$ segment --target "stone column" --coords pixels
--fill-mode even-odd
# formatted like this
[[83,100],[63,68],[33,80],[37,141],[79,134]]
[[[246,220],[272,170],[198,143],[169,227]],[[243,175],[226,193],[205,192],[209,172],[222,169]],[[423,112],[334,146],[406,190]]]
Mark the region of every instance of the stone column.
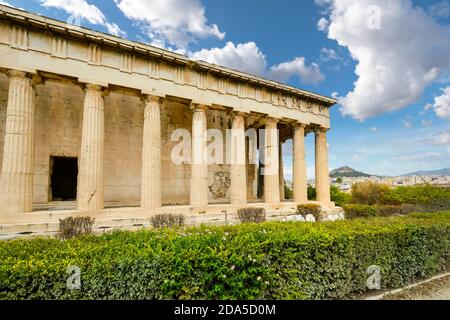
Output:
[[328,152],[326,135],[327,129],[320,128],[316,131],[315,136],[315,167],[316,185],[317,201],[325,204],[331,202],[330,195],[329,169],[328,164]]
[[293,147],[293,184],[294,202],[301,203],[305,203],[308,201],[307,194],[307,174],[305,152],[305,125],[299,124],[294,126]]
[[208,168],[206,152],[207,152],[207,130],[206,107],[199,105],[195,105],[193,108],[192,137],[192,153],[191,174],[190,197],[190,204],[194,207],[206,207],[208,204]]
[[84,105],[80,156],[79,163],[78,186],[78,210],[83,211],[89,211],[100,210],[104,208],[104,191],[103,170],[104,148],[104,91],[102,87],[97,85],[87,84],[85,90],[85,98]]
[[31,78],[24,72],[12,70],[9,73],[10,79],[7,106],[6,123],[2,169],[0,179],[0,214],[5,213],[19,213],[32,211],[33,193],[34,155],[35,94]]
[[161,117],[161,104],[162,100],[159,97],[147,95],[143,97],[144,109],[143,140],[142,156],[141,197],[141,207],[149,209],[159,208],[162,204],[161,199]]
[[265,126],[264,145],[264,155],[263,159],[264,163],[264,168],[263,172],[264,178],[264,197],[266,203],[280,203],[280,196],[279,163],[279,136],[277,128],[277,124],[278,120],[274,119],[268,119]]
[[279,176],[280,190],[279,188],[280,194],[280,201],[284,201],[285,199],[285,190],[284,185],[285,187],[284,172],[283,157],[283,153],[282,148],[283,142],[281,139],[279,142]]
[[231,140],[231,174],[231,204],[236,205],[246,204],[247,200],[247,187],[246,164],[246,156],[245,121],[243,115],[239,114],[233,116]]

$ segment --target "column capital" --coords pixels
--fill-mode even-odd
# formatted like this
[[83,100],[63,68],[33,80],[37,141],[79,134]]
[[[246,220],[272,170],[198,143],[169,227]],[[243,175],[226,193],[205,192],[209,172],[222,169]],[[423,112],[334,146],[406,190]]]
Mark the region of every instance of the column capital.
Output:
[[89,90],[90,91],[98,91],[102,93],[102,96],[106,96],[109,95],[109,88],[107,87],[96,84],[88,83],[84,83],[83,85],[82,83],[83,89],[85,92]]
[[263,119],[262,118],[261,123],[263,123],[264,125],[271,124],[275,124],[273,125],[279,124],[277,123],[281,120],[280,119],[271,117],[268,117]]
[[140,96],[141,101],[144,102],[153,102],[161,104],[163,103],[165,98],[160,96],[143,93]]
[[205,112],[209,107],[207,105],[198,103],[191,103],[190,108],[191,111],[195,113],[196,112]]
[[293,129],[297,129],[301,128],[305,129],[307,126],[307,124],[298,122],[294,122],[296,123],[292,123],[291,125]]
[[231,118],[234,119],[240,117],[242,117],[244,120],[248,115],[249,117],[249,114],[244,112],[238,111],[232,111],[230,114]]
[[30,80],[33,87],[39,84],[43,83],[42,77],[36,72],[32,72],[19,70],[13,69],[4,69],[2,72],[7,76],[10,78],[19,78],[26,79]]
[[327,133],[330,129],[331,128],[320,127],[318,128],[317,128],[313,131],[317,134],[322,133]]

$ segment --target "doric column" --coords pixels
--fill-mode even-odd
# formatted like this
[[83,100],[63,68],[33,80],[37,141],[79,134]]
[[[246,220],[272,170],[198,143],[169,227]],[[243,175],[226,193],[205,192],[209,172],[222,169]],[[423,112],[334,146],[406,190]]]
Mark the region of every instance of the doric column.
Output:
[[104,148],[104,91],[102,87],[97,85],[87,84],[85,90],[85,95],[83,117],[83,121],[80,156],[79,163],[78,186],[78,209],[82,211],[89,211],[100,210],[104,208],[104,191],[103,170]]
[[306,168],[305,147],[305,125],[301,124],[298,124],[293,127],[294,132],[293,137],[293,184],[294,202],[301,203],[305,203],[308,201],[307,194],[307,172]]
[[327,129],[320,128],[316,131],[315,136],[315,167],[316,185],[317,201],[323,203],[327,203],[331,202],[330,195],[329,169],[328,164],[328,152],[326,135]]
[[283,146],[283,142],[281,139],[279,142],[279,181],[280,185],[279,189],[280,193],[280,201],[284,201],[285,199],[285,190],[284,185],[285,187],[284,172],[283,155],[282,144]]
[[277,124],[278,120],[273,119],[266,120],[264,140],[264,155],[263,160],[264,168],[263,172],[264,178],[264,197],[266,203],[280,203],[280,197],[279,162],[279,136],[277,128]]
[[161,114],[161,106],[162,98],[147,95],[143,97],[144,109],[143,140],[142,156],[141,201],[141,207],[151,209],[161,207]]
[[24,72],[11,70],[9,73],[10,79],[7,106],[6,122],[2,168],[0,179],[0,214],[5,213],[13,213],[32,212],[33,190],[34,156],[35,94],[31,78]]
[[246,155],[245,122],[243,115],[239,114],[234,114],[233,116],[231,138],[231,189],[231,204],[239,205],[247,203],[247,187],[246,164]]
[[206,207],[208,204],[208,168],[206,152],[207,152],[207,130],[206,107],[199,105],[194,105],[193,109],[192,132],[192,153],[191,174],[190,197],[190,204],[194,207]]

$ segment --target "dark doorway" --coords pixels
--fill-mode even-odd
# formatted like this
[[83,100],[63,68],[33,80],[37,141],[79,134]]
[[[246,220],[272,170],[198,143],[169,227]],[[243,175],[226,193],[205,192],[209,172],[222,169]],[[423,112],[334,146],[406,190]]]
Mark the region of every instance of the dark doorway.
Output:
[[51,177],[51,191],[52,201],[71,201],[76,200],[77,192],[78,158],[60,157],[50,157]]

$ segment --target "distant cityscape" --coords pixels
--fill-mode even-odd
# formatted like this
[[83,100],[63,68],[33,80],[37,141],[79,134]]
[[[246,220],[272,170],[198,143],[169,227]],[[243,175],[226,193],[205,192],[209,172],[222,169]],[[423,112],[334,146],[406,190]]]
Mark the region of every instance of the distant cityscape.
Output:
[[[341,191],[350,192],[353,184],[369,181],[385,184],[393,187],[404,186],[410,186],[423,185],[427,184],[442,187],[450,188],[450,168],[433,171],[421,171],[394,177],[372,175],[358,171],[346,166],[330,171],[330,180],[331,184],[338,187]],[[315,187],[315,179],[308,179],[308,185]],[[287,185],[291,187],[293,181],[286,181]]]

